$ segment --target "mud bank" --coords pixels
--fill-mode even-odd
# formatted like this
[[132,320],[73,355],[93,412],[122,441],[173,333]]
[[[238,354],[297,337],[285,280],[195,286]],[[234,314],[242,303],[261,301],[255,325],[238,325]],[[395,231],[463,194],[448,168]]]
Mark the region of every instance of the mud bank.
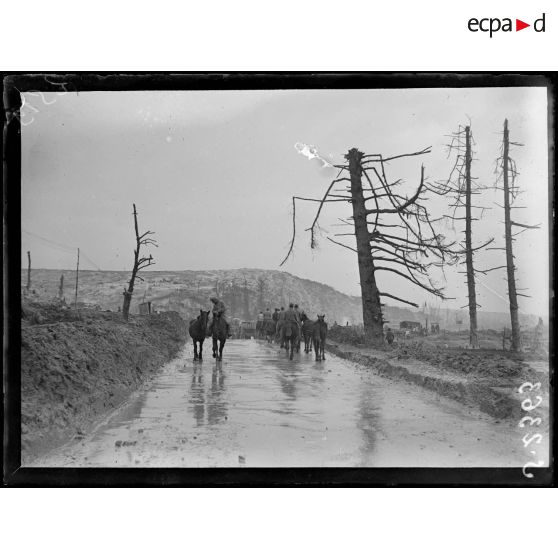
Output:
[[[165,362],[174,357],[186,339],[186,325],[177,313],[171,312],[158,315],[132,317],[126,324],[119,314],[110,312],[82,311],[79,319],[65,320],[63,315],[55,315],[45,307],[23,313],[21,359],[22,428],[22,464],[74,438],[82,438],[98,420],[125,400],[129,394],[143,385]],[[39,311],[41,319],[35,320]]]
[[[328,350],[337,356],[371,368],[380,375],[413,383],[434,391],[440,395],[448,397],[466,405],[474,407],[487,414],[498,419],[517,419],[526,414],[521,408],[522,397],[517,390],[524,381],[541,382],[543,391],[548,395],[548,373],[526,365],[520,368],[508,369],[507,374],[482,376],[475,374],[468,377],[461,372],[436,367],[420,360],[408,358],[403,366],[398,360],[394,362],[389,361],[401,357],[395,352],[390,353],[372,349],[357,347],[335,342],[328,342]],[[548,412],[548,396],[540,410]]]

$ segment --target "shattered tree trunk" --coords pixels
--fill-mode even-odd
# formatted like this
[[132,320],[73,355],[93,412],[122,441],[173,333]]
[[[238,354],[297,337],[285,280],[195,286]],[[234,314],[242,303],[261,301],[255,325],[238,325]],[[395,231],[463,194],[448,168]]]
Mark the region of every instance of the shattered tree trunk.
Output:
[[126,321],[129,319],[129,313],[132,296],[132,293],[128,291],[124,292],[124,300],[122,310],[123,316]]
[[139,232],[136,207],[134,203],[133,206],[134,224],[136,239],[136,247],[134,251],[134,263],[132,273],[127,290],[122,293],[124,297],[122,310],[123,316],[126,321],[128,321],[131,302],[133,294],[134,286],[137,275],[140,270],[151,265],[153,265],[152,256],[146,257],[141,257],[140,254],[141,246],[149,244],[158,245],[149,237],[153,234],[150,230],[140,236]]
[[127,290],[123,294],[124,297],[122,311],[124,318],[127,322],[129,318],[129,314],[133,292],[135,280],[137,273],[137,258],[136,256],[132,273]]
[[466,259],[466,267],[468,294],[469,317],[470,325],[469,329],[470,339],[469,343],[472,348],[478,348],[477,321],[477,309],[475,279],[473,260],[472,235],[471,187],[471,163],[472,159],[471,148],[471,141],[470,126],[465,127],[466,141],[465,165],[466,201],[465,237]]
[[367,223],[367,215],[362,186],[362,173],[361,160],[364,154],[353,147],[348,153],[347,157],[349,164],[354,224],[358,257],[359,271],[362,300],[365,341],[371,344],[379,344],[383,342],[383,327],[382,312],[379,291],[376,284],[374,263],[370,243],[370,235]]
[[504,203],[505,219],[505,238],[506,258],[508,289],[511,323],[512,336],[511,341],[511,350],[518,351],[521,347],[521,341],[518,310],[517,294],[515,278],[515,271],[512,241],[512,228],[510,198],[509,181],[509,139],[508,120],[505,119],[504,125],[503,170]]

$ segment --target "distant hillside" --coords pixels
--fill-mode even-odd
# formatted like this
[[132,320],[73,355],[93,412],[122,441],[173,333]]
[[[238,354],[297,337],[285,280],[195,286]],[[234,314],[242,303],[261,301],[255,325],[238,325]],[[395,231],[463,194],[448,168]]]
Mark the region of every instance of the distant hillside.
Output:
[[[232,270],[188,271],[143,271],[144,283],[137,281],[131,308],[133,313],[138,313],[138,304],[144,300],[151,301],[157,310],[176,310],[186,319],[198,314],[200,308],[209,309],[211,305],[209,297],[218,295],[227,305],[229,316],[244,319],[255,319],[258,311],[287,305],[291,302],[299,304],[311,317],[324,312],[328,322],[357,324],[362,322],[362,309],[360,297],[346,295],[325,284],[300,278],[281,271],[254,269],[236,269]],[[80,271],[79,278],[78,303],[97,304],[103,309],[116,311],[122,304],[122,294],[129,278],[129,272],[119,271]],[[455,330],[468,328],[468,316],[466,310],[457,310],[415,309],[410,307],[384,306],[384,317],[392,327],[398,327],[400,321],[407,320],[419,321],[424,324],[427,317],[429,322],[437,321],[443,329]],[[64,274],[64,296],[69,303],[74,301],[76,270],[32,270],[32,287],[39,299],[48,300],[57,296],[61,275]],[[509,325],[509,313],[478,312],[479,329],[500,329]],[[532,315],[520,315],[521,322],[530,328],[536,324],[538,318]],[[26,271],[22,269],[22,285],[26,284]]]
[[[187,271],[142,271],[145,282],[136,282],[131,311],[138,314],[138,304],[144,300],[151,301],[157,310],[176,310],[185,318],[197,316],[200,308],[209,309],[211,305],[209,297],[216,295],[227,304],[229,316],[244,319],[255,319],[259,311],[296,303],[310,314],[325,313],[328,321],[343,323],[348,321],[353,324],[362,321],[361,298],[349,296],[321,283],[299,278],[285,272],[254,269],[238,269],[234,270]],[[103,309],[117,310],[122,304],[122,294],[129,277],[129,272],[109,271],[80,271],[79,280],[78,301],[87,304],[97,304]],[[76,271],[62,270],[32,270],[32,287],[41,299],[50,299],[57,295],[61,275],[64,274],[64,296],[69,303],[74,300]],[[22,270],[22,284],[26,283],[26,272]]]

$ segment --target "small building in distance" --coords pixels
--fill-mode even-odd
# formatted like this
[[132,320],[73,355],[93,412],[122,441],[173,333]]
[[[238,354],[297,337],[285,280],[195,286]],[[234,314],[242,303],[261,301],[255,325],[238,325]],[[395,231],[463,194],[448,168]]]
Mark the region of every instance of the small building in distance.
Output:
[[420,322],[412,321],[401,321],[399,327],[401,330],[416,331],[421,331],[422,329],[422,325]]

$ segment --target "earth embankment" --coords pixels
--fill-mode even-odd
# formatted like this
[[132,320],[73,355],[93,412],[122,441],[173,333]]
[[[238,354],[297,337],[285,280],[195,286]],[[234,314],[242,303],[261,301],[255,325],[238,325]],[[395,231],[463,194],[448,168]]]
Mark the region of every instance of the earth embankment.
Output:
[[134,316],[126,323],[118,313],[81,310],[79,314],[50,305],[32,304],[23,307],[22,322],[21,364],[22,463],[73,438],[81,438],[101,418],[124,401],[131,393],[141,387],[164,363],[173,358],[184,343],[187,335],[186,325],[177,313],[171,312],[146,316]]
[[348,328],[337,327],[332,329],[328,338],[328,349],[334,354],[362,365],[381,375],[415,384],[480,410],[498,419],[517,419],[525,414],[521,406],[521,400],[526,397],[517,391],[524,382],[539,383],[543,402],[540,409],[548,413],[549,389],[549,363],[537,355],[529,359],[524,355],[492,349],[476,350],[438,346],[431,340],[397,342],[391,347],[376,348],[368,347]]

